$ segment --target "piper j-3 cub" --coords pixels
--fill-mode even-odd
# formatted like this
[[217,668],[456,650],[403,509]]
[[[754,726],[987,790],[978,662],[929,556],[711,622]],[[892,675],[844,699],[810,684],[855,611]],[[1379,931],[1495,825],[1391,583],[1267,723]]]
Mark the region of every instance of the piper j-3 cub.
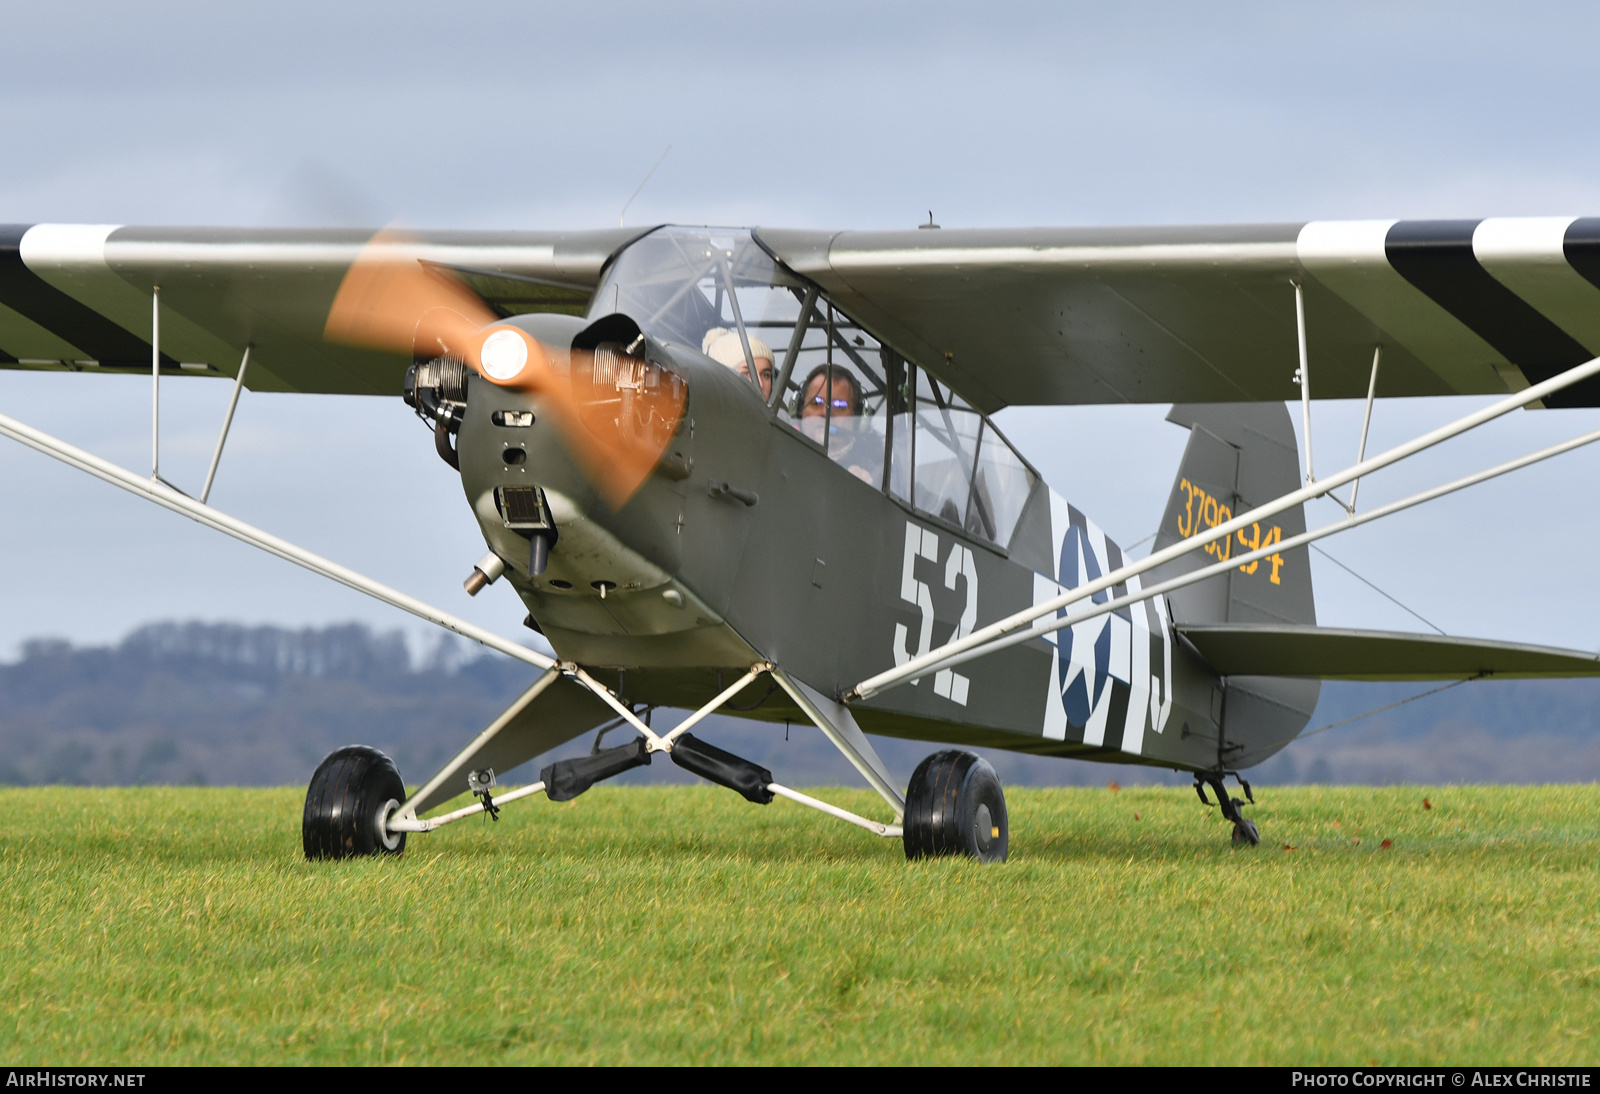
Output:
[[[1520,407],[1600,406],[1600,219],[1356,222],[1205,228],[832,232],[667,227],[572,233],[370,233],[41,225],[0,229],[0,361],[13,368],[152,373],[155,423],[162,375],[232,375],[233,394],[204,487],[193,497],[161,479],[154,437],[150,474],[133,473],[3,416],[1,433],[157,503],[542,669],[514,704],[412,793],[384,754],[362,746],[334,751],[311,778],[302,827],[308,857],[399,853],[410,836],[538,794],[562,801],[658,755],[759,804],[779,796],[903,842],[907,858],[949,853],[1002,861],[1008,850],[1007,804],[992,767],[961,745],[1180,769],[1213,794],[1238,843],[1260,837],[1223,781],[1274,754],[1304,730],[1323,680],[1600,675],[1593,655],[1524,645],[1316,627],[1308,543],[1598,439],[1593,432],[1375,509],[1356,505],[1362,477]],[[206,504],[241,387],[400,396],[427,424],[487,544],[465,587],[508,581],[557,656],[552,660],[232,518]],[[1173,402],[1170,419],[1191,432],[1152,551],[1136,560],[1045,484],[989,418],[1003,406]],[[874,821],[797,791],[690,731],[716,710],[768,722],[814,722],[884,800],[890,818]],[[1377,456],[1365,452],[1338,474],[1316,474],[1311,395],[1365,399],[1369,423],[1376,396],[1498,395],[1493,404]],[[545,767],[533,784],[506,790],[494,775],[612,722],[634,739]],[[866,734],[947,742],[901,783],[885,768]],[[1337,499],[1346,515],[1308,532],[1303,505],[1319,495]],[[650,726],[655,706],[694,712],[668,733]],[[1300,454],[1287,404],[1298,404],[1306,448]]]

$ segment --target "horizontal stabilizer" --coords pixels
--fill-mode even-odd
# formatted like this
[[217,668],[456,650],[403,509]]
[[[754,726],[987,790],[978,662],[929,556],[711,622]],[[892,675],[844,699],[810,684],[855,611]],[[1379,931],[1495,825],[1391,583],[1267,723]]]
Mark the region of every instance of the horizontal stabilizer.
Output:
[[1481,675],[1502,678],[1563,678],[1600,676],[1600,658],[1588,652],[1478,639],[1284,624],[1191,624],[1177,628],[1221,675],[1302,677],[1344,680],[1389,681],[1458,679]]

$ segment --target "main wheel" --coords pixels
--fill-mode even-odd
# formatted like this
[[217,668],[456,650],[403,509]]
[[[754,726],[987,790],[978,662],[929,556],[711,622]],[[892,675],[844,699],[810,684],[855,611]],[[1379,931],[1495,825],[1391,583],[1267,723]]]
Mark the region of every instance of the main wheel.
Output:
[[1248,819],[1242,819],[1235,824],[1232,833],[1232,843],[1236,845],[1247,845],[1254,846],[1260,844],[1259,830],[1254,822]]
[[404,783],[393,761],[377,749],[358,745],[341,748],[328,755],[316,769],[307,791],[302,824],[304,854],[308,860],[400,853],[404,849],[405,833],[389,833],[385,823],[406,798]]
[[903,843],[908,860],[941,855],[961,855],[987,862],[1004,862],[1008,853],[1008,824],[1006,806],[1000,781],[989,762],[967,751],[947,750],[928,756],[916,769],[909,784],[903,830]]

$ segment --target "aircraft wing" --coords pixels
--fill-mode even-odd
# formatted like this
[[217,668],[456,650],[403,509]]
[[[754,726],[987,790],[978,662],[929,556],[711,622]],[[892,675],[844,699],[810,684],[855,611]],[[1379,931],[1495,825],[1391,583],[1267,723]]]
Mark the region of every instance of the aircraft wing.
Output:
[[[987,413],[1011,405],[1299,400],[1295,280],[1304,284],[1312,396],[1365,398],[1375,346],[1384,347],[1378,395],[1506,394],[1600,354],[1600,217],[1431,221],[1357,221],[1211,227],[1004,229],[827,232],[759,229],[757,238],[784,263],[821,284],[844,309]],[[1600,405],[1600,381],[1590,381],[1551,398],[1548,405]]]
[[[1365,397],[1374,346],[1384,347],[1379,395],[1504,394],[1600,352],[1600,218],[1503,218],[1478,221],[1361,221],[1259,226],[831,232],[761,229],[757,238],[785,263],[820,283],[840,306],[987,412],[1006,405],[1270,401],[1298,399],[1294,280],[1304,284],[1313,396]],[[327,344],[320,334],[342,274],[372,233],[362,230],[187,229],[48,224],[0,226],[0,367],[147,370],[152,289],[161,286],[165,364],[232,375],[246,344],[253,344],[250,388],[387,394],[398,391],[406,362],[398,356]],[[647,229],[585,232],[417,232],[417,257],[454,269],[503,314],[534,310],[582,312],[608,258]],[[1550,405],[1600,405],[1600,379],[1561,393]]]
[[1183,624],[1176,629],[1223,675],[1275,676],[1374,681],[1447,680],[1483,675],[1498,678],[1563,678],[1600,676],[1600,657],[1585,652],[1503,642],[1395,632],[1357,630],[1286,624]]
[[[0,367],[147,372],[151,368],[152,290],[160,286],[163,367],[234,376],[247,343],[253,346],[246,386],[256,390],[398,395],[408,358],[328,343],[321,337],[331,303],[345,272],[373,232],[361,230],[197,229],[40,224],[0,226]],[[648,229],[619,229],[593,232],[427,232],[410,234],[418,259],[453,268],[501,315],[538,310],[583,313],[608,257]]]

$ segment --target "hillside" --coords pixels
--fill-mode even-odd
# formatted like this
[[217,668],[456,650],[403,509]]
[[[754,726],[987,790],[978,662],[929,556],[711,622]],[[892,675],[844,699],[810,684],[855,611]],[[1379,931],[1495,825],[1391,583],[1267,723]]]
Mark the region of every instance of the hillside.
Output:
[[[531,678],[529,667],[449,642],[416,659],[399,633],[377,634],[357,625],[302,630],[222,624],[160,623],[138,629],[113,647],[78,647],[48,639],[27,643],[19,660],[0,665],[0,785],[81,784],[303,785],[322,756],[342,743],[363,742],[389,751],[410,781],[424,778],[509,703]],[[1253,773],[1258,783],[1564,782],[1600,779],[1600,683],[1590,681],[1471,683],[1297,743]],[[714,717],[700,735],[770,767],[780,779],[800,785],[855,782],[855,775],[811,727],[777,728]],[[989,752],[1008,785],[1093,785],[1188,781],[1170,773]],[[1311,726],[1315,728],[1430,689],[1430,685],[1329,684]],[[886,763],[903,778],[934,745],[880,740]],[[682,771],[665,764],[630,774],[629,782],[686,781]],[[561,751],[587,751],[587,735]]]

